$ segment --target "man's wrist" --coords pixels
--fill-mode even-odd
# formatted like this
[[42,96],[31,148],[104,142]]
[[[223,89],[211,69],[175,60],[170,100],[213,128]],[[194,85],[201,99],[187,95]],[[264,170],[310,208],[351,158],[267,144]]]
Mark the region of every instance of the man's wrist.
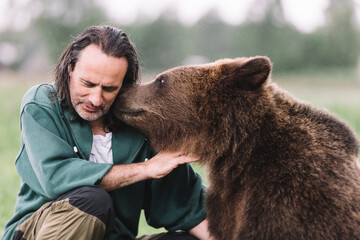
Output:
[[146,180],[151,179],[153,178],[152,171],[150,171],[149,163],[150,165],[151,163],[147,161],[139,163],[136,164],[138,169],[139,170],[137,170],[142,179],[142,180]]
[[114,190],[151,178],[150,174],[145,162],[140,163],[122,164],[117,165],[113,165],[109,172],[104,176],[100,184],[106,191],[110,191]]

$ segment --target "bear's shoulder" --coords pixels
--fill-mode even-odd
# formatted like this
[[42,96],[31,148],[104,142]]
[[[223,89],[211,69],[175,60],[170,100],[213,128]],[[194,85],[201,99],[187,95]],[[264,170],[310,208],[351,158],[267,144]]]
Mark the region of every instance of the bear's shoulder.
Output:
[[275,109],[281,118],[286,118],[292,123],[286,125],[288,130],[291,131],[290,127],[298,129],[300,128],[304,131],[306,131],[317,141],[321,142],[326,141],[337,147],[340,150],[341,149],[347,152],[347,154],[357,156],[359,151],[359,143],[353,129],[343,120],[339,117],[323,108],[316,107],[306,102],[298,100],[285,90],[278,87],[275,85],[270,86],[273,98],[275,102]]

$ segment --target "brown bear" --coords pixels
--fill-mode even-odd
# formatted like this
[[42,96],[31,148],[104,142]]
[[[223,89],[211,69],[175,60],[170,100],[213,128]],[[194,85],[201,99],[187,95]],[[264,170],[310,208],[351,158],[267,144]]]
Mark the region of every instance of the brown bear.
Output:
[[295,99],[270,80],[272,65],[268,58],[261,56],[249,58],[225,59],[202,65],[177,67],[159,74],[153,82],[125,88],[113,107],[117,117],[147,134],[156,150],[181,150],[201,157],[201,162],[207,166],[210,185],[207,191],[206,202],[210,233],[218,240],[243,239],[273,240],[280,239],[360,239],[360,171],[358,161],[359,144],[353,131],[335,116],[323,110],[316,109]]

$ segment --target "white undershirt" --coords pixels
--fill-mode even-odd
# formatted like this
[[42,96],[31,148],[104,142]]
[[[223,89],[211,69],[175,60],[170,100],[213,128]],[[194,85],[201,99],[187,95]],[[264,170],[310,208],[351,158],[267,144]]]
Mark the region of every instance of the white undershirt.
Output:
[[112,145],[112,133],[110,132],[105,134],[107,135],[106,136],[98,135],[93,135],[93,140],[92,147],[89,160],[93,162],[100,163],[102,163],[113,164]]

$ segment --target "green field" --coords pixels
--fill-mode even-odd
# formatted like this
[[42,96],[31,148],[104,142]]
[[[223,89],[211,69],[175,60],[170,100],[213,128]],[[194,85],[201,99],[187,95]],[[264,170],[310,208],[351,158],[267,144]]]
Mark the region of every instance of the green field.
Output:
[[[44,80],[46,76],[35,76],[21,75],[13,73],[8,73],[0,72],[0,132],[1,136],[0,147],[1,170],[0,179],[0,238],[2,235],[2,231],[5,224],[13,213],[17,193],[20,181],[15,169],[14,160],[17,154],[20,143],[19,114],[21,99],[26,90],[37,82]],[[348,70],[344,71],[340,70],[332,70],[318,73],[303,73],[295,75],[282,75],[273,77],[275,82],[277,78],[280,86],[288,90],[298,98],[312,103],[318,106],[326,108],[335,113],[351,125],[360,137],[360,82],[355,71]],[[150,233],[158,231],[146,226],[143,218],[140,227],[140,234]],[[205,169],[195,164],[195,167],[202,175],[205,179]]]

